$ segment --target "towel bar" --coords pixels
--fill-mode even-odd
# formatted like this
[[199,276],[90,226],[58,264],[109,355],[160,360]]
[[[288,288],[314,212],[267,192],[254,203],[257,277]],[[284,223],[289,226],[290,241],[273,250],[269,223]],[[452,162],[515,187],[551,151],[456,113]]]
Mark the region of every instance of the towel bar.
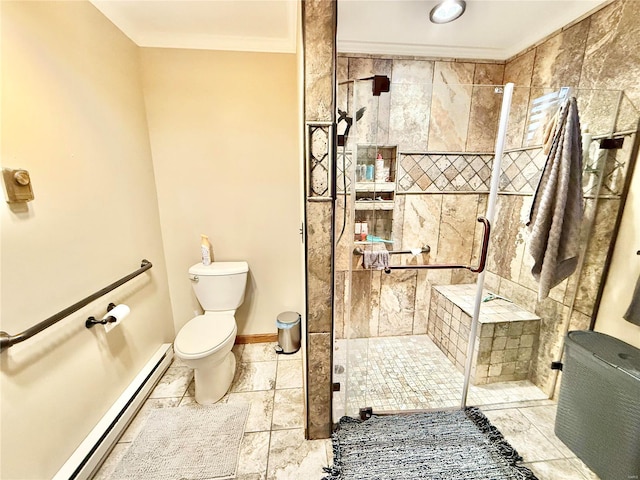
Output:
[[[400,250],[398,251],[390,251],[387,253],[392,254],[410,254],[414,253],[410,250]],[[356,247],[353,251],[354,256],[355,255],[360,255],[360,256],[364,254],[364,250],[360,247]],[[430,246],[428,245],[424,245],[421,249],[420,254],[426,254],[430,252]]]

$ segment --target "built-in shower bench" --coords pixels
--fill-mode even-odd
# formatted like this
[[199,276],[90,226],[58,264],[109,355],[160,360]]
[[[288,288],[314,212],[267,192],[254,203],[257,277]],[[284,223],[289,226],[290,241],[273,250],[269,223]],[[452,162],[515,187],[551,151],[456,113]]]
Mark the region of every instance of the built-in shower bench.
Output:
[[[507,300],[498,297],[482,303],[472,360],[471,383],[475,385],[507,381],[527,379],[534,348],[539,332],[540,317]],[[429,312],[428,335],[440,349],[456,366],[463,373],[466,362],[467,348],[476,291],[476,284],[450,285],[433,286]],[[492,294],[485,290],[483,294],[483,299],[493,298]]]

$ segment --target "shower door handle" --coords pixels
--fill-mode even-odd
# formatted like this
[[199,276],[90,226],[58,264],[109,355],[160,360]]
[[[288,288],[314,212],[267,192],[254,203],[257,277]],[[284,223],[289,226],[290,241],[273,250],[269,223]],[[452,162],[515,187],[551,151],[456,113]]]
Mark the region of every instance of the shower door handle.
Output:
[[479,273],[483,271],[485,267],[486,263],[490,233],[490,222],[484,217],[478,217],[477,221],[483,224],[483,236],[480,256],[478,266],[474,267],[470,266],[469,270],[474,273]]
[[[485,217],[478,217],[477,221],[483,224],[483,236],[480,256],[478,265],[475,267],[469,265],[451,264],[437,264],[415,265],[404,265],[388,266],[384,268],[384,273],[389,274],[393,270],[410,269],[414,270],[423,269],[467,269],[474,273],[479,273],[483,271],[486,265],[486,262],[490,232],[490,223]],[[394,252],[397,253],[405,253],[403,252]],[[356,250],[354,253],[358,253]]]

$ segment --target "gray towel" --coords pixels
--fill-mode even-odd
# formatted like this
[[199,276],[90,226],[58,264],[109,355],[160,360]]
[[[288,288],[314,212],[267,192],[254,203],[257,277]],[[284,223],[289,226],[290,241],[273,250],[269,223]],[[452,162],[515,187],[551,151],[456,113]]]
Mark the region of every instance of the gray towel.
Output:
[[542,300],[548,296],[550,289],[557,285],[574,272],[578,264],[580,227],[583,215],[582,172],[582,155],[580,126],[576,98],[571,98],[563,106],[556,125],[552,144],[534,199],[528,224],[531,230],[529,250],[535,262],[531,272],[539,283],[538,299]]
[[389,265],[389,252],[386,250],[377,250],[373,251],[369,250],[365,250],[363,254],[363,268],[370,269],[381,270],[385,268]]
[[640,326],[640,277],[636,284],[632,299],[627,311],[626,312],[623,317],[626,320],[636,325]]

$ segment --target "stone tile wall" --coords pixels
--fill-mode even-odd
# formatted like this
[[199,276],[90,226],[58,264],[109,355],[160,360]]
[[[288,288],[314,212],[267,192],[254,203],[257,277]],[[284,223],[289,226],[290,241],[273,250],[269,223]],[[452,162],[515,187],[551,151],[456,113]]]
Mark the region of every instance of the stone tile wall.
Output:
[[331,302],[333,291],[332,267],[333,247],[333,203],[332,192],[328,188],[332,153],[329,148],[330,143],[327,139],[327,133],[335,120],[334,89],[335,29],[336,3],[320,0],[307,0],[302,3],[303,7],[305,74],[304,78],[305,102],[306,141],[311,147],[311,152],[306,152],[307,172],[318,168],[306,181],[305,217],[306,257],[306,287],[307,307],[304,325],[306,336],[305,346],[306,350],[306,415],[305,433],[308,439],[329,438],[332,429],[331,414],[331,357],[333,308]]
[[[362,266],[362,257],[353,253],[350,231],[347,227],[347,232],[336,248],[334,329],[337,338],[355,338],[400,335],[423,334],[427,332],[427,318],[432,285],[474,282],[477,275],[465,270],[420,270],[393,271],[390,275],[378,270],[365,270]],[[429,244],[431,250],[429,254],[411,255],[391,255],[390,262],[395,265],[442,263],[476,264],[481,241],[482,225],[475,220],[478,215],[485,214],[487,194],[446,194],[397,195],[393,220],[394,249],[407,250]],[[347,309],[349,279],[351,279],[351,310]],[[337,207],[338,216],[342,209],[342,196]]]
[[[402,250],[430,245],[430,255],[395,255],[391,257],[392,264],[416,264],[453,261],[466,264],[476,260],[474,247],[478,247],[482,227],[474,221],[478,214],[484,212],[492,156],[479,153],[493,150],[496,129],[485,125],[497,125],[501,97],[492,86],[501,84],[504,66],[501,62],[483,63],[421,59],[338,56],[338,82],[377,75],[389,75],[392,83],[390,92],[377,97],[371,97],[370,83],[341,85],[338,90],[338,108],[351,113],[364,106],[366,110],[344,152],[344,166],[338,152],[338,193],[349,192],[352,177],[343,173],[343,168],[349,171],[354,143],[394,145],[398,146],[398,185],[394,203],[392,231],[393,250]],[[426,333],[428,308],[432,284],[474,281],[475,276],[467,271],[394,271],[391,275],[361,269],[361,257],[353,255],[352,226],[348,205],[351,197],[339,194],[336,211],[336,230],[340,232],[346,214],[346,232],[336,246],[334,319],[336,338],[420,334]],[[351,311],[345,308],[344,298],[351,293]],[[468,192],[472,195],[442,196],[446,192]],[[435,195],[402,195],[405,193],[435,193]]]
[[497,93],[494,86],[503,84],[504,62],[484,63],[463,62],[454,59],[448,60],[409,59],[398,57],[377,58],[350,56],[339,56],[338,61],[338,83],[351,79],[367,78],[373,75],[388,75],[391,80],[390,92],[374,98],[371,94],[371,81],[342,85],[338,91],[338,108],[353,114],[362,107],[367,107],[358,125],[357,134],[349,137],[346,150],[352,150],[354,143],[364,144],[397,145],[401,152],[482,152],[493,151],[502,95]]
[[[610,131],[613,111],[621,105],[615,131],[624,131],[637,125],[640,106],[640,88],[637,81],[640,70],[640,1],[617,0],[578,23],[570,25],[508,61],[505,66],[504,81],[532,88],[515,90],[507,148],[521,147],[525,141],[524,131],[530,100],[542,92],[542,86],[555,88],[566,85],[576,87],[581,99],[579,104],[583,129],[586,124],[592,133]],[[531,197],[499,195],[492,241],[500,245],[500,249],[490,249],[487,278],[487,286],[541,316],[539,341],[532,367],[531,380],[548,393],[554,392],[555,374],[549,368],[550,362],[560,358],[564,332],[568,329],[585,329],[589,326],[620,203],[619,197],[634,138],[628,135],[623,150],[608,153],[600,199],[594,199],[593,179],[585,179],[585,217],[582,240],[586,248],[582,273],[574,275],[553,289],[548,299],[537,301],[537,286],[530,274],[532,263],[526,247],[528,233],[524,224],[531,204]],[[617,92],[587,91],[586,89],[624,90],[621,98]]]

